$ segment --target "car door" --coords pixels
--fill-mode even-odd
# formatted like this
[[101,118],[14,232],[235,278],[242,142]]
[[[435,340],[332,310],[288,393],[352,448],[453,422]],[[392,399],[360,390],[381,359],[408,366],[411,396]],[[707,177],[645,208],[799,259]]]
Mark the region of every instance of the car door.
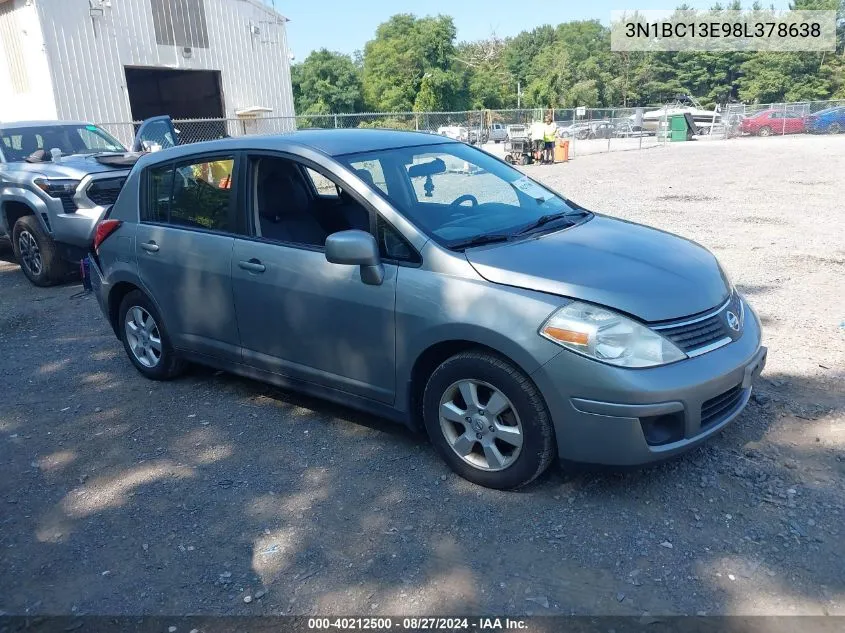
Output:
[[132,151],[138,152],[143,151],[150,152],[173,147],[179,144],[178,136],[170,116],[159,116],[147,119],[141,123],[133,143]]
[[149,294],[157,304],[175,347],[204,355],[236,361],[240,360],[239,340],[232,295],[231,256],[237,230],[236,193],[239,157],[232,152],[218,155],[205,155],[154,165],[146,169],[142,185],[141,219],[136,232],[136,257],[139,275]]
[[786,133],[799,133],[804,131],[804,121],[802,116],[797,113],[790,112],[785,114],[786,128]]
[[[251,235],[235,239],[232,261],[234,299],[244,362],[260,369],[392,404],[395,392],[395,294],[398,266],[386,262],[383,284],[370,286],[362,281],[359,267],[328,263],[324,250],[325,237],[336,228],[371,229],[371,211],[361,206],[355,209],[347,195],[344,202],[337,187],[314,182],[296,156],[252,155],[247,162]],[[315,164],[309,164],[313,174],[321,171]],[[315,222],[317,212],[324,214],[320,221]],[[338,188],[343,183],[333,180]]]

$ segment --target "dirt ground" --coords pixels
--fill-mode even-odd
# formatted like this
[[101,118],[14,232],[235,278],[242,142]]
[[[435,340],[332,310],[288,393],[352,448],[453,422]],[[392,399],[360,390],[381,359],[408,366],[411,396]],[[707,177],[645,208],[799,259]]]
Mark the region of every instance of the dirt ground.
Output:
[[90,296],[78,296],[78,284],[36,290],[12,263],[8,244],[0,245],[0,477],[0,611],[9,614],[699,614],[845,614],[845,222],[842,201],[845,136],[758,139],[676,144],[663,148],[584,156],[564,165],[525,168],[530,174],[588,207],[690,237],[713,250],[762,317],[770,361],[748,409],[722,435],[681,459],[651,469],[622,472],[553,470],[521,493],[479,489],[450,473],[422,438],[378,419],[200,367],[173,383],[149,383],[133,369]]

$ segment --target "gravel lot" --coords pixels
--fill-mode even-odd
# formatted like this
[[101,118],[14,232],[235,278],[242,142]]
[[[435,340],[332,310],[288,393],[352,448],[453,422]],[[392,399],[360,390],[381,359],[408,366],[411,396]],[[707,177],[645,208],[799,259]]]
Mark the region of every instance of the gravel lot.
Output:
[[[769,365],[746,412],[718,438],[679,460],[643,471],[553,471],[523,492],[507,493],[478,488],[450,474],[423,439],[381,420],[200,367],[171,384],[146,382],[132,367],[90,297],[78,297],[78,284],[42,290],[31,287],[15,264],[0,262],[0,609],[10,614],[418,614],[431,613],[568,614],[845,614],[845,389],[845,234],[841,195],[845,161],[845,136],[732,140],[580,157],[566,165],[527,167],[527,172],[591,208],[679,233],[712,248],[763,318]],[[0,259],[12,260],[7,243],[0,246]]]

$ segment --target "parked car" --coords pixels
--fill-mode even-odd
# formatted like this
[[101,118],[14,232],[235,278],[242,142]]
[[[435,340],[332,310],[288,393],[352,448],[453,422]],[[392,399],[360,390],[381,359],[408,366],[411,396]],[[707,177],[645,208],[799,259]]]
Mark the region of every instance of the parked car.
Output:
[[558,127],[558,136],[565,138],[573,138],[581,140],[587,139],[606,138],[614,136],[615,131],[615,127],[611,121],[603,120],[593,121],[580,122],[566,126]]
[[76,269],[90,247],[96,224],[115,200],[140,153],[169,148],[180,143],[180,138],[168,116],[150,118],[144,122],[145,140],[135,139],[131,153],[104,130],[90,123],[50,121],[0,123],[0,234],[10,238],[14,254],[26,277],[36,286],[49,286],[64,280],[70,271]]
[[126,148],[104,130],[92,124],[82,122],[33,121],[0,123],[0,235],[6,235],[11,241],[14,254],[26,277],[36,286],[47,286],[64,280],[72,268],[77,267],[90,246],[95,225],[116,198],[135,159],[125,156]]
[[[590,212],[481,150],[446,138],[410,132],[375,130],[317,130],[272,137],[243,137],[182,146],[142,156],[107,217],[97,227],[90,264],[92,287],[104,314],[138,372],[154,381],[175,377],[189,360],[315,395],[426,430],[436,450],[456,473],[484,487],[515,488],[534,480],[557,458],[603,464],[643,464],[682,453],[723,429],[745,406],[767,357],[757,316],[730,282],[714,256],[702,246],[662,231]],[[227,162],[233,173],[230,187],[215,186],[197,177],[212,162]],[[455,162],[472,166],[466,173],[447,170]]]
[[492,123],[488,129],[488,138],[496,143],[498,143],[508,140],[507,128],[504,124],[500,123]]
[[743,119],[740,124],[740,132],[765,137],[773,135],[779,135],[797,133],[804,133],[806,129],[804,117],[799,113],[773,109],[769,109]]
[[806,123],[807,131],[813,133],[820,133],[837,134],[845,130],[845,106],[831,107],[806,116]]
[[450,125],[448,126],[442,126],[437,129],[437,134],[451,139],[464,142],[468,142],[469,138],[469,131],[466,127]]
[[624,120],[616,123],[614,132],[614,136],[622,138],[636,138],[656,135],[656,130],[648,130],[640,126],[634,125],[630,120]]
[[590,128],[589,123],[583,122],[578,123],[559,124],[556,133],[558,137],[565,138],[586,138],[589,133]]

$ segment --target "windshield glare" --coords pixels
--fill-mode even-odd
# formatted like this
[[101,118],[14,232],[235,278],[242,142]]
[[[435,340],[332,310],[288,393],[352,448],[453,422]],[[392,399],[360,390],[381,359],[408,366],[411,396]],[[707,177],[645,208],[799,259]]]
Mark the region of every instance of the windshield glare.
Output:
[[447,143],[386,150],[342,156],[339,160],[354,170],[412,222],[440,243],[450,246],[483,235],[513,234],[548,215],[586,213],[527,177],[519,171],[485,152],[461,143]]
[[98,152],[126,152],[125,148],[116,140],[103,130],[93,125],[50,125],[15,128],[7,128],[0,130],[0,149],[8,162],[22,161],[38,150],[45,150],[49,157],[49,152],[56,147],[64,155],[100,153]]

